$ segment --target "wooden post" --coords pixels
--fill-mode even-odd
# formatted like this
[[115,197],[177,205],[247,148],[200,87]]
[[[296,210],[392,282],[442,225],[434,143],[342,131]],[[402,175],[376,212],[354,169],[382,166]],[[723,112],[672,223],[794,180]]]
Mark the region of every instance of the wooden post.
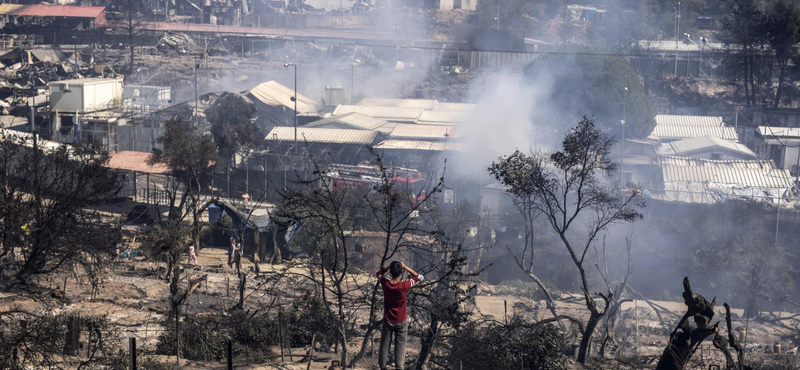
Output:
[[282,307],[279,311],[279,335],[280,345],[281,359],[281,363],[285,363],[284,352],[284,343],[282,319]]
[[507,317],[507,300],[504,299],[504,322],[506,326],[508,324]]
[[135,337],[131,337],[130,339],[129,337],[129,346],[130,366],[130,370],[136,370],[137,368],[136,361],[137,363],[136,344],[136,339]]
[[[175,333],[176,336],[175,341],[176,349],[175,353],[176,357],[176,364],[179,369],[180,367],[180,341],[179,318],[179,314],[180,306],[176,304],[175,309],[175,321],[176,319],[175,328],[176,332]],[[179,268],[176,263],[175,268]]]
[[64,295],[66,298],[66,292],[67,278],[69,277],[65,275],[64,279],[64,283],[62,289],[63,293],[64,291]]
[[308,361],[307,370],[310,370],[311,364],[313,360],[313,355],[315,339],[315,333],[312,333],[311,345],[309,350]]
[[233,369],[232,350],[232,342],[233,341],[229,340],[227,342],[227,346],[226,350],[227,354],[227,365],[226,369],[228,370],[232,370]]
[[639,333],[639,320],[638,301],[636,300],[634,300],[635,318],[635,336],[638,341]]

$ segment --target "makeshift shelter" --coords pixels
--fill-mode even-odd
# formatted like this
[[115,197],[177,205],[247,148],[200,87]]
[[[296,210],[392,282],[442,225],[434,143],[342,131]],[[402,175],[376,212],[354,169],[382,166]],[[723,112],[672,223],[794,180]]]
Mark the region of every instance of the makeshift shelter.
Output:
[[[209,216],[209,223],[214,227],[214,236],[215,244],[221,246],[227,246],[227,241],[232,235],[243,245],[243,255],[253,256],[257,255],[262,261],[273,254],[276,246],[280,251],[282,258],[290,259],[297,254],[289,249],[291,240],[302,224],[296,220],[265,215],[252,215],[248,211],[239,209],[230,202],[215,199],[206,204]],[[231,225],[225,225],[225,216],[230,217]]]

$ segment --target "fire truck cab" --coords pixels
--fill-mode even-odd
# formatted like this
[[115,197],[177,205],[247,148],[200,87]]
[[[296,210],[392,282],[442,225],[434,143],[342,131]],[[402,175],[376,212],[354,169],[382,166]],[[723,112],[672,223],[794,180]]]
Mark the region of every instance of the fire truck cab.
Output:
[[[334,190],[339,190],[347,188],[359,188],[371,192],[377,192],[382,185],[381,172],[377,166],[367,165],[347,165],[335,164],[331,166],[327,176],[331,178],[330,184]],[[389,174],[394,175],[391,180],[392,188],[392,194],[398,191],[411,193],[416,197],[422,194],[426,180],[418,170],[392,166],[387,169]]]

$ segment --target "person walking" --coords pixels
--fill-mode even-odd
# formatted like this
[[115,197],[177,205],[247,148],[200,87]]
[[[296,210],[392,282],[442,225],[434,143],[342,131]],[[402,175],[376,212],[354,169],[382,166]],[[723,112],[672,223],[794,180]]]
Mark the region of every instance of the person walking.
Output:
[[231,237],[230,242],[231,243],[229,249],[229,263],[228,261],[229,268],[232,268],[235,261],[236,254],[238,247],[236,241],[234,237]]
[[196,255],[195,248],[193,245],[190,245],[189,248],[189,256],[192,260],[195,266],[199,266]]
[[[387,269],[383,267],[377,271],[377,275],[384,294],[384,318],[382,326],[379,354],[379,366],[381,370],[387,370],[388,355],[393,335],[395,344],[394,353],[395,370],[403,370],[405,363],[406,342],[408,333],[407,310],[406,305],[408,291],[419,282],[423,280],[423,276],[401,262],[393,260]],[[411,277],[407,280],[402,280],[404,272],[408,272]],[[391,279],[384,276],[387,271],[391,274]]]

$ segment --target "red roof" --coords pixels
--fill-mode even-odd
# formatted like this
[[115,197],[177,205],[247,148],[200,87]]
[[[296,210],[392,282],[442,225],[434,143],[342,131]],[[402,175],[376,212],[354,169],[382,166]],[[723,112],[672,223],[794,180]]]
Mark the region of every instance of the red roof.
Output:
[[123,151],[110,154],[110,159],[108,164],[108,168],[154,174],[161,174],[168,173],[169,171],[168,167],[162,164],[157,164],[153,166],[148,165],[147,161],[152,154],[147,152]]
[[96,18],[104,12],[105,7],[85,6],[55,5],[44,5],[40,4],[34,5],[4,4],[0,6],[0,14],[4,15],[27,16],[58,17],[57,16],[65,17],[84,18]]

